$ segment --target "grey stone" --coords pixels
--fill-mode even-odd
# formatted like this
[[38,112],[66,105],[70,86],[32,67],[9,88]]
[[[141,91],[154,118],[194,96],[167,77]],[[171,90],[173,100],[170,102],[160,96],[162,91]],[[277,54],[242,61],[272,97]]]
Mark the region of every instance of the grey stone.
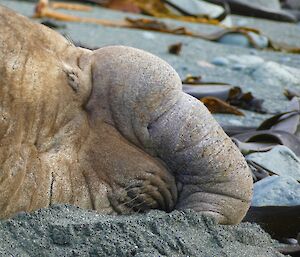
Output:
[[218,41],[220,43],[228,45],[235,45],[244,47],[248,47],[251,46],[248,39],[245,35],[241,34],[234,33],[230,33],[221,37]]
[[229,63],[228,59],[224,57],[216,57],[212,60],[212,64],[219,66],[227,66]]
[[284,177],[275,175],[273,176],[267,177],[259,181],[254,184],[254,193],[251,206],[287,206],[300,205],[300,184],[294,179],[290,177]]
[[269,40],[266,36],[260,35],[256,33],[252,32],[250,32],[248,33],[251,38],[258,48],[262,49],[267,48],[269,44]]
[[246,67],[250,67],[250,68],[259,66],[260,65],[263,63],[264,63],[264,59],[258,56],[252,55],[228,55],[227,58],[231,63],[232,64],[236,64],[243,65]]
[[291,177],[296,180],[300,181],[300,161],[298,157],[288,148],[284,146],[280,145],[275,147],[271,150],[267,152],[254,153],[247,156],[246,159],[254,161],[259,164],[278,175],[287,177]]
[[[253,47],[252,43],[251,45],[248,38],[248,37],[243,34],[239,33],[230,33],[221,37],[218,41],[219,42],[225,44],[232,45],[236,45],[244,47]],[[258,48],[263,49],[269,46],[269,41],[267,37],[253,32],[248,32],[248,34],[251,38],[252,40]],[[240,23],[239,26],[241,26]]]
[[190,1],[182,0],[169,0],[169,2],[192,14],[196,16],[205,15],[207,15],[212,18],[217,17],[223,12],[224,12],[224,9],[220,6],[203,1],[195,0],[188,0]]
[[254,79],[259,82],[265,86],[269,85],[273,87],[275,86],[280,87],[288,85],[300,86],[300,69],[298,69],[270,61],[271,62],[266,62],[261,65],[250,74],[253,78]]

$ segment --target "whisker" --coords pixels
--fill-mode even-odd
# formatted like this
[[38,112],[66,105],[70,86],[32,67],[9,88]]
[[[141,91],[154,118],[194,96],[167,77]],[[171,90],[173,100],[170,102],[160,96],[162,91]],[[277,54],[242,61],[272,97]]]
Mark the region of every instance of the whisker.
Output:
[[126,205],[136,200],[137,198],[138,200],[138,196],[135,196],[135,197],[126,202],[123,203],[118,205],[118,207],[121,207]]

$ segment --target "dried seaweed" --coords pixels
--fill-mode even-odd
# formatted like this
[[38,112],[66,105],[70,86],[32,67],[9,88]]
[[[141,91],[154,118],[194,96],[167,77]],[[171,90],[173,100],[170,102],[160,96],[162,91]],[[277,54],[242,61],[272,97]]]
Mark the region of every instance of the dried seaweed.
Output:
[[244,113],[240,111],[235,107],[234,107],[223,101],[215,97],[205,97],[200,100],[202,101],[212,114],[213,113],[217,113],[232,114],[240,116],[244,116]]
[[173,44],[168,47],[168,52],[175,55],[179,55],[182,49],[182,43],[175,43],[177,44]]

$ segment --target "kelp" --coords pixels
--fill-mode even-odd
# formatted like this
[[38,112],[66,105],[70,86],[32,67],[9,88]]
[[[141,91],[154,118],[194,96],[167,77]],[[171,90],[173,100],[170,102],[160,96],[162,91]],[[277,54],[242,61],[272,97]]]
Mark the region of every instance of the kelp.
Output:
[[295,206],[267,206],[257,207],[251,206],[243,221],[254,222],[258,224],[265,230],[274,238],[282,241],[287,238],[296,238],[299,232],[300,224],[300,204]]
[[209,110],[212,113],[217,113],[232,114],[240,116],[244,116],[244,113],[239,110],[235,107],[230,105],[224,101],[220,100],[219,98],[213,97],[205,97],[200,99]]
[[[201,76],[193,76],[189,75],[182,81],[183,85],[183,91],[201,100],[204,97],[214,97],[220,100],[225,102],[229,105],[256,112],[261,113],[267,113],[266,109],[262,106],[263,100],[254,97],[251,92],[244,93],[240,87],[229,85],[231,84],[216,82],[203,82]],[[212,108],[211,104],[215,103],[219,105],[219,107],[214,109],[215,112],[220,106],[220,102],[210,101],[210,108]],[[226,106],[223,104],[224,108]]]
[[[228,126],[223,126],[224,131],[229,135],[239,148],[241,152],[245,155],[254,152],[266,151],[271,150],[274,146],[279,145],[283,145],[289,148],[299,157],[300,155],[300,129],[299,125],[300,121],[300,106],[298,98],[294,98],[290,103],[289,108],[287,112],[280,113],[273,116],[267,119],[261,123],[258,127]],[[258,166],[252,163],[249,166],[256,172]],[[264,167],[260,167],[260,170],[264,169]]]
[[182,82],[184,84],[195,85],[199,84],[203,84],[202,77],[201,75],[197,76],[195,76],[188,74],[190,75],[185,76],[187,77],[183,79]]
[[273,116],[261,123],[257,130],[268,130],[266,129],[275,130],[282,130],[288,132],[292,134],[299,134],[298,128],[300,120],[300,107],[299,98],[295,97],[290,101],[290,104],[288,108],[288,111],[281,113],[277,114]]
[[179,55],[182,49],[182,43],[178,42],[180,43],[177,43],[173,44],[168,47],[168,51],[170,54]]
[[246,110],[252,111],[263,114],[267,113],[267,111],[263,106],[264,99],[259,99],[254,97],[251,92],[249,92],[243,93],[242,89],[239,87],[234,87],[230,90],[229,95],[227,101],[230,104]]

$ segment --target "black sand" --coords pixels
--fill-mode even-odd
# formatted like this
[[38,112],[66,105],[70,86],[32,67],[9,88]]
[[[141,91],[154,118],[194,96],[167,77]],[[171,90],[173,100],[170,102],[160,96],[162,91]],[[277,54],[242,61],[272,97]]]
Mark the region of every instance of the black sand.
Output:
[[32,214],[21,213],[12,219],[0,221],[0,256],[29,257],[40,256],[92,256],[133,256],[137,257],[154,256],[197,256],[201,257],[226,256],[239,257],[243,256],[260,257],[282,256],[273,247],[277,244],[261,228],[254,224],[245,223],[235,226],[225,226],[217,225],[211,220],[192,211],[167,213],[158,211],[153,211],[149,213],[130,216],[116,216],[100,215],[95,212],[80,209],[72,206],[57,205],[50,208],[40,210]]

